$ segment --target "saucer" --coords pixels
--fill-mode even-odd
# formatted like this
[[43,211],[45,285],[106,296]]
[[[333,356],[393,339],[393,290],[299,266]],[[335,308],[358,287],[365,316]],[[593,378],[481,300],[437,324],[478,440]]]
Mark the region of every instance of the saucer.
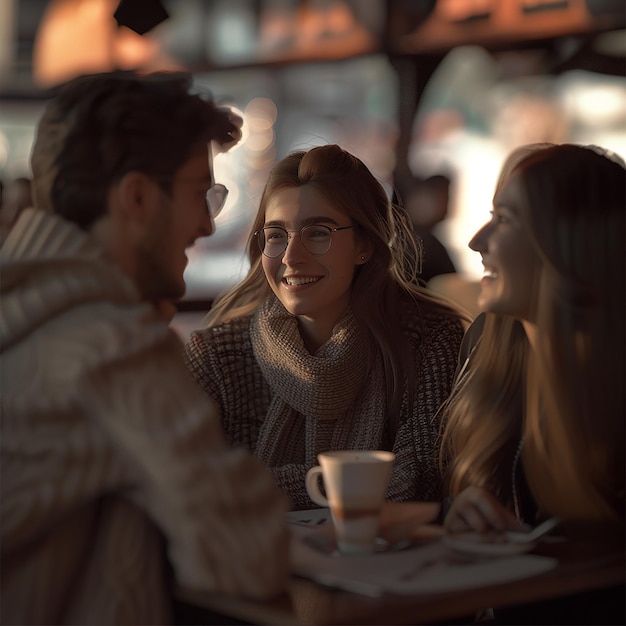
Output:
[[536,542],[516,542],[507,540],[505,535],[498,533],[460,533],[462,534],[446,535],[442,538],[442,542],[448,547],[456,551],[475,556],[507,556],[519,554],[527,552],[531,550],[536,546]]
[[393,552],[408,548],[412,544],[405,540],[394,543],[393,544],[381,537],[377,537],[374,541],[373,551],[360,553],[346,554],[341,553],[338,547],[333,533],[318,532],[305,535],[302,538],[303,543],[323,554],[335,556],[370,556],[373,554],[384,552]]

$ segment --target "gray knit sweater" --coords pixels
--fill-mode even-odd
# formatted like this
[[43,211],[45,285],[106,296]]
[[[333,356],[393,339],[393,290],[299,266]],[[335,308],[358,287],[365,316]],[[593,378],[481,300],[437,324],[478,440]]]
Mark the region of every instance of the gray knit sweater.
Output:
[[[463,331],[460,322],[453,317],[423,304],[408,311],[403,331],[412,349],[418,371],[413,405],[409,409],[406,394],[393,441],[384,446],[390,435],[383,418],[385,405],[382,383],[382,363],[375,364],[363,373],[363,384],[350,386],[350,372],[360,369],[354,358],[364,340],[353,317],[336,326],[333,337],[314,355],[309,355],[299,341],[296,319],[286,313],[277,325],[272,340],[279,341],[274,371],[263,364],[258,338],[258,326],[268,314],[267,307],[260,307],[255,314],[233,320],[220,326],[193,332],[185,350],[187,364],[193,376],[212,399],[220,406],[222,422],[228,440],[233,444],[247,447],[272,470],[278,485],[291,499],[292,510],[315,507],[305,490],[305,476],[308,469],[317,463],[317,453],[334,449],[361,449],[390,448],[397,454],[387,495],[390,501],[437,500],[441,498],[441,480],[438,465],[439,422],[437,411],[450,392]],[[318,388],[325,380],[306,370],[306,364],[317,370],[319,360],[324,358],[325,352],[331,355],[333,369],[349,388],[347,398],[342,398],[344,410],[338,416],[326,410]],[[336,358],[345,359],[345,367],[337,366]],[[285,333],[291,337],[287,342],[283,340]]]

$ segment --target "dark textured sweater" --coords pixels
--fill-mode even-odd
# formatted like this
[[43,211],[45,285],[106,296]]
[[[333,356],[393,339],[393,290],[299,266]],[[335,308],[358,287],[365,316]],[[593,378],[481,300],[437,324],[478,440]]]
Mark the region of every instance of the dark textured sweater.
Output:
[[[305,489],[305,476],[308,469],[317,463],[316,455],[321,452],[344,447],[355,449],[390,447],[397,455],[386,498],[392,501],[420,500],[425,501],[441,499],[441,479],[438,465],[440,425],[437,410],[450,392],[463,331],[460,322],[453,317],[422,304],[419,309],[411,310],[403,331],[413,350],[417,371],[413,405],[409,410],[405,393],[393,443],[386,446],[383,439],[383,411],[376,409],[366,415],[369,406],[384,406],[384,398],[378,397],[356,416],[351,417],[350,433],[343,441],[337,434],[345,425],[341,416],[335,419],[316,419],[296,413],[288,431],[282,426],[282,440],[278,448],[280,458],[270,466],[279,487],[290,497],[293,510],[314,507]],[[256,360],[251,332],[254,314],[233,320],[220,326],[193,332],[185,351],[188,367],[196,380],[221,409],[222,422],[228,440],[234,445],[245,446],[261,459],[267,456],[259,443],[271,441],[277,426],[272,423],[271,407],[276,395]],[[382,396],[381,365],[369,369],[362,393],[371,393],[371,389],[379,389]],[[410,323],[416,317],[421,315],[421,324]],[[362,400],[355,396],[352,405]]]

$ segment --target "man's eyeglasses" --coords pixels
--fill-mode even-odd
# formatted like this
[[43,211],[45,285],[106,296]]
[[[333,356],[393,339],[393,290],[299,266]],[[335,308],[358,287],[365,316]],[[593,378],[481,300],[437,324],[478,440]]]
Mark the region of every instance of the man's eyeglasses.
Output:
[[314,224],[304,226],[298,231],[288,231],[282,227],[274,226],[269,226],[258,230],[254,233],[261,251],[267,258],[276,258],[283,255],[287,248],[287,246],[292,234],[298,233],[301,241],[307,251],[316,256],[321,256],[327,253],[330,249],[332,241],[332,233],[357,227],[355,225],[333,228],[323,225]]
[[223,184],[215,183],[206,193],[206,197],[207,207],[212,218],[214,219],[219,215],[225,204],[229,191]]
[[[229,191],[223,184],[215,183],[205,194],[206,203],[208,211],[212,218],[214,219],[219,215],[225,204]],[[172,179],[170,178],[155,178],[157,181],[165,183],[171,183]]]

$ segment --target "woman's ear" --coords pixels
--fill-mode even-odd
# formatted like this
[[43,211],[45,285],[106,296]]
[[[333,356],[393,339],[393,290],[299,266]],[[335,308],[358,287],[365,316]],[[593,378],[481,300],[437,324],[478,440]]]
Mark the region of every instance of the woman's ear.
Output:
[[368,241],[361,241],[357,249],[357,253],[355,263],[357,265],[362,265],[366,263],[371,258],[373,251],[373,244]]

